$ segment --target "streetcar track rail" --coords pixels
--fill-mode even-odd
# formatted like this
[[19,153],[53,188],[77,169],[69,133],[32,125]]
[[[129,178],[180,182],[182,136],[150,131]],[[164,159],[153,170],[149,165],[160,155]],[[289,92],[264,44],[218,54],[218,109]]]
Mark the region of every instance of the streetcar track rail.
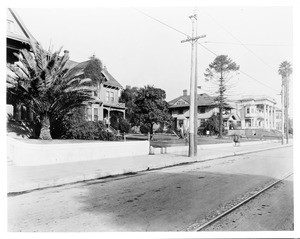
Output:
[[293,175],[293,173],[288,173],[279,179],[266,186],[254,194],[253,194],[237,204],[223,212],[217,216],[213,217],[213,218],[203,224],[199,225],[198,223],[192,225],[187,228],[187,231],[192,231],[197,232],[202,230],[215,223],[219,220],[225,216],[229,214],[238,208],[247,203],[253,199],[260,195],[272,187],[276,185],[284,180],[289,177]]

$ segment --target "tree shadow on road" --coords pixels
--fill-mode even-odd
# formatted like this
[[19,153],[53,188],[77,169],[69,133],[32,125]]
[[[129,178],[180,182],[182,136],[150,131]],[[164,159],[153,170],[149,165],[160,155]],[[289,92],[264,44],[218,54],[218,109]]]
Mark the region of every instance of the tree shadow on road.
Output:
[[183,231],[192,229],[191,225],[202,224],[211,218],[217,215],[243,200],[251,194],[259,190],[264,186],[276,180],[275,178],[263,176],[242,174],[226,174],[198,171],[197,170],[181,173],[175,173],[171,171],[154,171],[142,175],[138,175],[120,180],[96,181],[86,183],[87,190],[87,194],[75,198],[83,205],[81,211],[90,213],[99,218],[94,231]]

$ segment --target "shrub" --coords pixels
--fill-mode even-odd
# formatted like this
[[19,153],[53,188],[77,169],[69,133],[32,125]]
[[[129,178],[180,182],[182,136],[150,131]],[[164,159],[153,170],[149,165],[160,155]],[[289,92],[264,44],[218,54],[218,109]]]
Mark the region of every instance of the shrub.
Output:
[[126,119],[120,118],[119,123],[119,129],[121,133],[129,133],[131,126],[128,120]]
[[140,132],[143,134],[148,134],[146,133],[150,132],[150,125],[148,124],[141,124],[140,127]]
[[106,127],[102,121],[95,121],[97,122],[90,121],[89,121],[77,124],[73,124],[71,128],[68,129],[66,133],[64,138],[73,139],[95,140],[113,141],[116,140],[116,136],[112,133],[107,131]]
[[[209,119],[205,121],[204,126],[200,128],[198,128],[198,134],[201,135],[201,134],[206,135],[206,131],[209,131],[210,133],[210,135],[215,135],[219,134],[220,129],[219,128],[219,120],[217,115],[212,115]],[[222,127],[222,132],[225,133],[226,133],[224,127]]]

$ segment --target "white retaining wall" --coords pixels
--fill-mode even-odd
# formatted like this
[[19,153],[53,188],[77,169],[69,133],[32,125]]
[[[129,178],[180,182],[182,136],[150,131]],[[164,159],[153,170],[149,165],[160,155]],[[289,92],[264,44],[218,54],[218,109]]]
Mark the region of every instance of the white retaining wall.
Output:
[[[163,154],[167,153],[179,155],[188,155],[188,152],[189,146],[172,146],[174,147],[169,147],[155,148],[151,147],[151,154]],[[205,149],[211,149],[227,147],[234,146],[234,145],[233,141],[232,143],[208,144],[206,145],[198,145],[197,148],[198,150]],[[264,141],[257,141],[243,142],[241,143],[243,146],[250,145],[267,144],[272,143],[277,143],[282,141],[280,140],[266,140]]]
[[96,160],[108,158],[137,156],[140,155],[149,155],[149,141],[116,142],[98,142],[78,143],[48,144],[30,143],[8,137],[7,140],[7,156],[9,161],[18,166],[32,166],[54,164],[71,162],[82,161]]

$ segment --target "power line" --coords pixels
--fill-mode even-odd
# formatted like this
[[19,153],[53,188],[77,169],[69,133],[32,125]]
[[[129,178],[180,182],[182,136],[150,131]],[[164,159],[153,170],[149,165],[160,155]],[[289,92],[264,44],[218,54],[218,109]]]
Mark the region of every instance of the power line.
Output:
[[[291,45],[285,44],[242,44],[244,45],[255,46],[259,46],[266,47],[264,46],[270,47],[274,47],[272,46],[276,47],[280,46],[285,47],[292,47]],[[208,41],[203,42],[205,43],[220,44],[238,45],[242,45],[241,43],[225,42],[220,42]]]
[[250,52],[258,59],[264,64],[269,67],[269,68],[277,73],[277,70],[274,69],[260,57],[258,56],[249,48],[242,42],[236,37],[228,30],[212,17],[207,11],[203,10],[202,10],[205,14],[209,16],[213,21],[225,31],[232,37],[236,40],[245,48]]
[[240,72],[248,77],[261,84],[276,92],[280,91],[278,90],[277,90],[269,86],[264,83],[259,81],[245,72],[241,70],[238,71]]
[[191,37],[187,34],[167,24],[163,22],[156,18],[155,18],[144,12],[139,9],[135,8],[132,8],[139,12],[153,20],[154,20],[165,26],[166,26],[171,29],[177,31],[175,32],[181,33],[181,34],[186,36],[186,37],[190,38]]
[[[192,37],[182,31],[177,29],[173,27],[168,24],[167,24],[156,18],[155,18],[141,10],[136,8],[132,8],[134,9],[142,14],[159,23],[181,34],[187,36],[185,37],[190,38]],[[260,81],[246,73],[246,72],[239,70],[239,72],[240,72],[248,77],[253,80],[276,92],[278,92],[278,90],[276,90],[273,88]],[[201,47],[205,49],[212,54],[216,56],[218,56],[218,54],[217,54],[202,44],[198,42],[198,43]],[[245,45],[242,43],[241,43],[241,44]]]

